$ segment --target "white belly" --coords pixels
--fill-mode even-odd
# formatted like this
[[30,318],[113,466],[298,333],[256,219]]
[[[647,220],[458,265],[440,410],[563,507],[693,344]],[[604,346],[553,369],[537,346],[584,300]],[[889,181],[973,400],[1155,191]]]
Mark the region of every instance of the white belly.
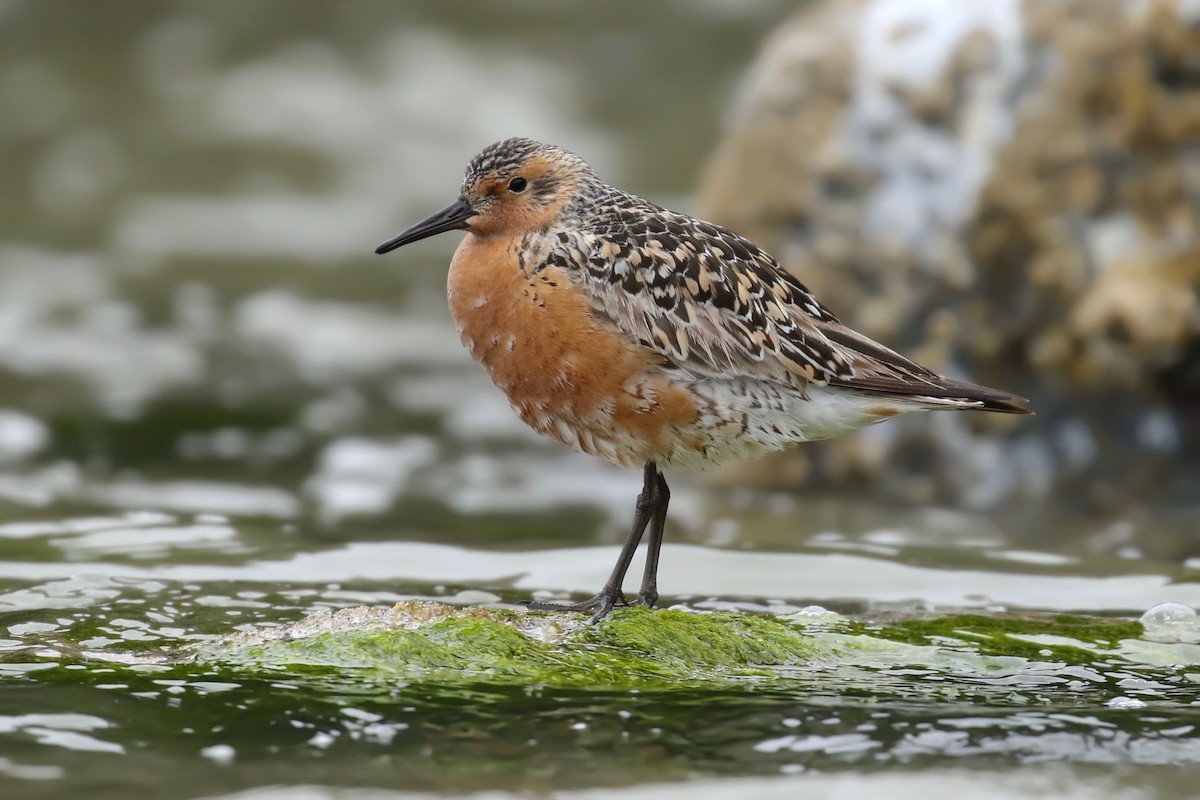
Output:
[[704,430],[706,443],[703,450],[676,451],[664,460],[664,465],[698,469],[762,455],[799,443],[835,437],[901,414],[929,410],[935,406],[870,395],[838,388],[810,387],[806,399],[793,389],[749,378],[733,380],[700,378],[688,387],[703,403],[698,426]]

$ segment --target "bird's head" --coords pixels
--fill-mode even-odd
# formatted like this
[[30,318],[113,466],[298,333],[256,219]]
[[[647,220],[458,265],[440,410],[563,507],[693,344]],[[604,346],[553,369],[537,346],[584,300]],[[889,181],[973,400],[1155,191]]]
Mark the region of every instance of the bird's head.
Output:
[[492,144],[473,158],[467,167],[458,199],[449,206],[380,245],[375,252],[382,254],[409,243],[450,230],[466,230],[479,236],[516,235],[547,229],[554,223],[568,203],[586,184],[596,180],[595,174],[581,158],[559,147],[517,136]]

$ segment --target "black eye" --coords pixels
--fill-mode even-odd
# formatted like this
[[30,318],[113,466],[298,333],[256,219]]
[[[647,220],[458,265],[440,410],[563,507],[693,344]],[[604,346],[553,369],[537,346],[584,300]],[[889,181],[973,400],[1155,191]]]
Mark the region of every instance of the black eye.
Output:
[[509,181],[508,188],[511,192],[520,193],[526,189],[528,185],[528,181],[522,177],[515,177]]

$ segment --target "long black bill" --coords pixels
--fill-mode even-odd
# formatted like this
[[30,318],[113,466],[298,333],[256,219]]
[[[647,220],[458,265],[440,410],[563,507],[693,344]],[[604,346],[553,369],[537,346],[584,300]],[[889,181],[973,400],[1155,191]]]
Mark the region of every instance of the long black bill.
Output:
[[466,221],[475,214],[466,199],[460,197],[456,202],[402,232],[395,237],[379,245],[375,250],[375,254],[383,254],[407,244],[448,231],[467,229]]

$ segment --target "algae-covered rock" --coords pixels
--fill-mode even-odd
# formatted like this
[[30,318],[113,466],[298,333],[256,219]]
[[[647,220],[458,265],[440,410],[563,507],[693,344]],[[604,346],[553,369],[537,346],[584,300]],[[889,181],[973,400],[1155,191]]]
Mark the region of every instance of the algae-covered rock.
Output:
[[779,619],[727,613],[698,614],[674,610],[621,609],[596,626],[588,625],[585,617],[568,614],[524,613],[475,607],[460,609],[432,602],[408,601],[389,609],[357,608],[316,614],[292,625],[244,633],[204,645],[197,653],[199,659],[273,669],[367,670],[412,680],[447,682],[535,683],[603,687],[632,686],[673,681],[723,681],[742,676],[767,674],[771,668],[804,664],[817,653],[800,628]]
[[[1148,641],[1139,621],[1058,615],[958,615],[870,621],[829,613],[770,616],[721,611],[620,609],[596,626],[579,615],[531,613],[474,607],[459,608],[423,601],[406,601],[390,609],[357,608],[318,613],[291,625],[240,633],[200,645],[187,658],[243,673],[287,676],[288,680],[395,685],[400,682],[444,687],[488,685],[554,686],[593,691],[705,689],[723,691],[822,691],[878,697],[940,696],[946,693],[980,702],[1007,701],[1015,689],[1061,683],[1063,692],[1099,694],[1102,702],[1118,688],[1102,676],[1111,672],[1127,677],[1139,669],[1172,671],[1172,680],[1191,686],[1177,671],[1200,664],[1200,648],[1193,644]],[[1095,675],[1095,684],[1077,684],[1080,674]]]
[[1027,395],[1039,416],[1029,422],[980,415],[932,416],[809,447],[757,467],[763,481],[845,483],[868,479],[881,490],[913,501],[947,498],[978,506],[1056,495],[1106,504],[1157,498],[1194,500],[1200,467],[1200,229],[1200,18],[1194,4],[1163,0],[1047,0],[1043,2],[942,3],[931,0],[825,0],[805,8],[771,38],[755,64],[699,193],[699,213],[750,235],[777,255],[846,322],[932,366]]

